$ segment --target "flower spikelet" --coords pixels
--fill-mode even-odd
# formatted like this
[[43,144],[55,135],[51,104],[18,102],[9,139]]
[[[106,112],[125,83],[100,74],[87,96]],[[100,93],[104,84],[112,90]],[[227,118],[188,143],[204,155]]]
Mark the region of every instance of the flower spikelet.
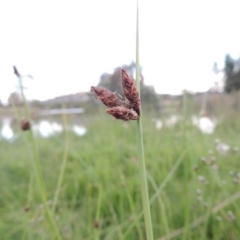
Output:
[[120,119],[126,121],[133,120],[137,120],[139,119],[139,115],[132,109],[128,109],[128,108],[121,106],[117,106],[119,107],[113,107],[106,110],[107,113],[113,116],[117,119]]
[[112,92],[106,88],[96,87],[92,86],[91,89],[92,92],[95,92],[98,97],[106,106],[111,108],[112,107],[121,106],[126,104],[119,100],[118,97]]
[[97,96],[102,102],[104,104],[108,107],[110,107],[105,112],[113,116],[117,119],[120,119],[125,121],[134,120],[138,120],[140,116],[140,100],[138,91],[134,84],[134,81],[130,78],[125,70],[122,70],[122,85],[124,92],[125,97],[126,97],[129,102],[130,103],[126,103],[120,100],[117,96],[117,95],[112,92],[106,88],[96,87],[92,86],[90,91],[94,92]]
[[122,84],[124,92],[124,93],[126,97],[129,101],[129,107],[134,109],[140,117],[140,101],[139,94],[136,87],[135,87],[133,79],[130,78],[127,73],[123,68],[122,70]]

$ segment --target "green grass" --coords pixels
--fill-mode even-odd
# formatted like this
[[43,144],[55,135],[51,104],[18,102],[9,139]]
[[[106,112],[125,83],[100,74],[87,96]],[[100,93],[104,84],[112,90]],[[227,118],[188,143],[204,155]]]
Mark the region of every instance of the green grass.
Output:
[[[48,139],[37,139],[36,143],[43,174],[45,189],[51,211],[61,169],[63,175],[59,190],[59,194],[53,217],[62,239],[127,239],[131,240],[146,239],[143,215],[137,158],[138,154],[136,146],[137,131],[135,122],[126,123],[114,120],[109,116],[99,115],[92,118],[87,125],[88,132],[85,136],[79,137],[69,134],[67,141],[64,133]],[[172,128],[164,128],[160,131],[156,130],[151,115],[145,114],[143,121],[143,128],[146,164],[148,175],[149,195],[152,203],[151,207],[153,227],[155,239],[171,234],[177,229],[186,228],[184,232],[179,229],[179,235],[173,239],[203,239],[239,239],[240,233],[239,219],[240,215],[238,209],[240,198],[232,199],[232,195],[239,192],[239,183],[234,183],[233,179],[240,170],[240,152],[231,152],[225,155],[219,155],[215,149],[214,139],[218,138],[230,145],[239,147],[240,139],[240,127],[236,118],[231,119],[223,118],[213,135],[205,135],[191,125],[179,123]],[[0,205],[0,227],[1,239],[55,239],[54,231],[47,219],[46,211],[31,163],[29,155],[24,138],[25,131],[16,142],[11,144],[7,142],[1,141],[0,156],[0,180],[1,184]],[[212,170],[212,164],[202,163],[201,157],[210,157],[215,156],[218,170]],[[209,181],[207,185],[198,180],[199,176],[203,176]],[[228,215],[228,211],[232,211],[237,219],[231,220]],[[200,218],[200,222],[193,228],[189,227],[193,222]],[[210,209],[219,206],[218,213],[212,214]],[[64,153],[66,157],[65,168],[61,167],[64,160]],[[225,207],[223,203],[226,199],[230,201]],[[234,172],[234,176],[229,175],[230,170]],[[198,194],[196,189],[201,189],[202,193]],[[29,211],[24,211],[24,207],[29,207]],[[209,155],[209,149],[214,152]],[[222,221],[217,220],[220,216]]]

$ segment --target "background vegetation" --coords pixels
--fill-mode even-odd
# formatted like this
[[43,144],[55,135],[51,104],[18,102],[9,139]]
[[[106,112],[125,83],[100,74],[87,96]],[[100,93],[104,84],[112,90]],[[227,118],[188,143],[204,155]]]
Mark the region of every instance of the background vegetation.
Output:
[[[31,160],[35,151],[30,132],[19,132],[20,136],[15,142],[11,143],[2,140],[0,151],[0,175],[1,183],[0,206],[0,227],[1,239],[94,239],[126,239],[133,240],[145,239],[136,145],[136,122],[127,122],[117,121],[106,115],[102,106],[94,112],[88,113],[83,116],[88,133],[80,138],[67,131],[47,139],[36,138],[37,154],[42,169],[44,185],[43,189],[47,199],[47,206],[43,201],[36,175],[31,164]],[[215,131],[212,135],[205,135],[190,123],[190,116],[196,111],[190,95],[186,97],[178,112],[182,112],[182,120],[172,127],[165,126],[160,130],[156,130],[156,119],[159,115],[154,111],[144,109],[143,116],[144,139],[154,233],[156,239],[239,239],[240,232],[238,207],[240,203],[239,185],[240,181],[240,155],[239,149],[240,135],[239,112],[229,109],[225,111],[219,106],[218,124]],[[72,117],[63,116],[63,126],[71,125]],[[229,145],[230,149],[224,153],[219,147],[219,142]],[[162,114],[161,119],[167,118],[174,109],[171,110]],[[60,186],[58,195],[56,191],[61,173],[63,177]],[[54,225],[49,221],[48,208],[50,212]]]

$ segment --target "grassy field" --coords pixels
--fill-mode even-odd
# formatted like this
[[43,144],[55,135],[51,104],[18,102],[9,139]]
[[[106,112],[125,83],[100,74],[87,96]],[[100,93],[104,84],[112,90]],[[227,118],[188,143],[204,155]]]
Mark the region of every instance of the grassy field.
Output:
[[[38,138],[34,144],[30,131],[21,133],[20,138],[13,143],[1,141],[0,156],[0,180],[1,184],[0,205],[0,239],[6,240],[33,239],[73,239],[83,240],[102,239],[141,240],[145,239],[144,221],[143,217],[137,154],[136,122],[132,121],[127,123],[115,120],[109,116],[95,114],[86,125],[88,132],[84,137],[78,137],[67,132],[47,139]],[[205,135],[189,123],[187,119],[170,128],[165,127],[158,132],[150,114],[145,114],[143,119],[144,142],[154,234],[155,239],[172,239],[203,240],[210,239],[221,240],[240,239],[240,214],[239,210],[240,198],[239,184],[240,180],[240,151],[236,151],[240,141],[240,130],[239,117],[222,117],[213,135]],[[216,148],[216,138],[232,147],[230,151],[224,154],[219,153]]]

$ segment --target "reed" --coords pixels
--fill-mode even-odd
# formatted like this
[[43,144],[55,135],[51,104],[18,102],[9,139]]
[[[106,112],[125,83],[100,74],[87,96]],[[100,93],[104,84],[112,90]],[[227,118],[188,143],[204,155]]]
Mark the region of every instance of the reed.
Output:
[[[137,129],[138,147],[138,151],[140,179],[142,197],[142,201],[144,214],[145,223],[145,227],[147,238],[148,240],[152,240],[154,239],[153,232],[151,214],[149,199],[148,187],[147,176],[144,148],[143,137],[142,120],[141,116],[137,122]],[[140,93],[140,85],[139,56],[139,1],[137,1],[137,5],[136,10],[137,8],[136,19],[136,80],[140,98],[141,100]],[[141,113],[141,108],[140,111]]]
[[24,135],[23,133],[24,140],[28,154],[33,170],[35,178],[37,183],[38,189],[42,199],[51,231],[52,231],[52,235],[53,239],[57,239],[60,240],[61,238],[58,227],[57,226],[54,217],[54,215],[49,206],[48,201],[47,193],[44,179],[43,175],[41,162],[39,158],[39,156],[37,144],[34,134],[31,127],[31,119],[30,108],[29,104],[26,99],[24,92],[24,89],[22,81],[24,79],[15,66],[14,67],[14,72],[18,79],[18,82],[23,102],[24,106],[24,118],[20,119],[20,114],[18,113],[18,109],[14,105],[16,116],[23,131],[27,131]]

